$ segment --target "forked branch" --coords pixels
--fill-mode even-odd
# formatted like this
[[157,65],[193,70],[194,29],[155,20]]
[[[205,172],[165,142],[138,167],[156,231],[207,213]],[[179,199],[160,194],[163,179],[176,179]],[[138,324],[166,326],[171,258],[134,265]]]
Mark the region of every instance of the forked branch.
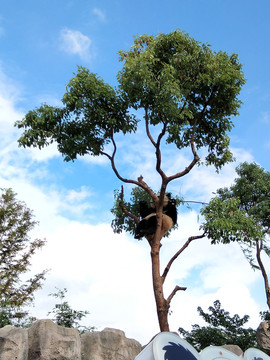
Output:
[[184,291],[188,288],[185,287],[175,286],[174,290],[172,292],[169,296],[166,301],[167,301],[167,302],[168,308],[172,299],[176,293],[176,292],[181,290]]
[[188,238],[188,239],[182,247],[175,254],[170,260],[165,268],[163,274],[162,273],[163,284],[169,271],[173,263],[177,258],[189,245],[192,241],[203,238],[206,235],[204,234],[200,234],[202,235],[192,236]]
[[119,180],[125,183],[130,183],[138,186],[142,188],[146,191],[151,195],[152,191],[144,181],[142,181],[142,177],[138,178],[138,181],[131,179],[127,179],[121,176],[118,171],[115,164],[115,156],[117,149],[117,147],[112,133],[111,138],[111,139],[113,146],[114,149],[112,155],[109,154],[103,151],[99,152],[102,153],[100,154],[106,156],[110,161],[111,162],[111,166],[115,174]]

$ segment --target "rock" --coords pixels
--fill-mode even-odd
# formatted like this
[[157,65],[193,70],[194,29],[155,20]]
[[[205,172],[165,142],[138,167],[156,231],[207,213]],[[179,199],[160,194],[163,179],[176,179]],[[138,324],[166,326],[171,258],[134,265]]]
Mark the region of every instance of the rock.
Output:
[[105,328],[102,332],[90,332],[82,334],[81,338],[82,350],[82,360],[133,360],[141,352],[142,348],[139,342],[135,340],[126,338],[124,331],[109,328]]
[[81,360],[81,343],[79,334],[76,329],[65,328],[57,325],[50,320],[39,320],[30,327],[28,331],[28,341],[29,345],[28,360]]
[[257,330],[256,337],[257,342],[260,347],[266,350],[270,350],[270,326],[269,322],[265,321],[263,323],[262,321]]
[[229,351],[230,351],[235,354],[239,356],[241,356],[243,353],[242,349],[237,345],[223,345],[222,347]]
[[0,360],[28,360],[28,333],[26,329],[16,328],[10,325],[0,328]]

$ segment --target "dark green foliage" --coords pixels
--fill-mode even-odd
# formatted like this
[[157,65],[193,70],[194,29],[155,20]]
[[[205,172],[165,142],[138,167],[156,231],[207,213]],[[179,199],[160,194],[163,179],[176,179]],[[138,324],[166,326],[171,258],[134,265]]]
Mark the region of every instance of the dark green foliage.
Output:
[[260,311],[260,316],[263,322],[264,321],[269,321],[270,323],[270,312],[268,311],[262,311],[261,313]]
[[28,233],[36,226],[37,222],[33,220],[33,213],[28,209],[24,203],[17,200],[16,195],[11,189],[1,189],[0,202],[0,325],[4,326],[9,323],[13,324],[22,322],[23,319],[27,317],[27,313],[22,311],[22,307],[33,302],[34,298],[34,292],[42,286],[46,271],[40,273],[23,283],[21,283],[21,275],[27,272],[31,264],[30,261],[35,252],[44,245],[45,241],[39,239],[31,240]]
[[60,299],[60,303],[56,304],[51,312],[47,315],[54,314],[53,320],[55,321],[57,325],[69,328],[74,328],[78,329],[82,333],[88,331],[93,331],[96,327],[88,327],[80,325],[79,321],[90,313],[87,311],[81,311],[73,310],[66,300],[64,301],[67,291],[66,287],[62,290],[59,288],[57,293],[49,294],[49,296],[53,296],[57,299]]
[[247,314],[241,319],[237,313],[232,318],[228,312],[221,308],[221,304],[219,300],[216,300],[213,305],[208,308],[209,313],[204,312],[200,306],[198,309],[199,315],[210,325],[201,327],[198,324],[192,325],[191,333],[179,327],[179,332],[184,338],[187,341],[195,347],[199,351],[210,345],[221,346],[227,344],[237,345],[244,351],[251,347],[256,347],[256,331],[250,328],[246,328],[242,327],[248,322],[249,317]]

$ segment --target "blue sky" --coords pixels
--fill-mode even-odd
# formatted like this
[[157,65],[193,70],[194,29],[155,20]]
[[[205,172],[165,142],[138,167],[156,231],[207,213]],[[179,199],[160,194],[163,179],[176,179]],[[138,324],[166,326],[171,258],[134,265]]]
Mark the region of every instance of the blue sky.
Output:
[[[65,163],[53,145],[43,151],[24,149],[18,149],[16,141],[20,133],[13,125],[15,121],[21,119],[27,111],[45,102],[54,105],[59,105],[67,83],[79,65],[83,65],[112,85],[117,86],[116,76],[121,67],[117,52],[129,48],[135,35],[166,33],[178,28],[187,32],[198,41],[211,44],[213,49],[238,53],[247,82],[241,93],[243,103],[231,134],[231,145],[237,162],[228,165],[218,174],[211,168],[198,168],[172,186],[171,190],[187,198],[208,201],[217,187],[230,185],[235,177],[234,168],[241,161],[255,161],[269,171],[270,129],[269,15],[270,1],[233,0],[147,1],[77,1],[49,0],[29,1],[0,0],[0,174],[0,187],[12,187],[34,212],[41,225],[33,235],[47,238],[47,245],[33,260],[32,272],[45,268],[51,269],[42,290],[37,293],[34,312],[39,317],[45,317],[52,307],[53,299],[47,297],[56,287],[67,287],[69,301],[74,308],[92,312],[88,321],[100,329],[107,326],[118,328],[145,344],[158,330],[152,294],[149,249],[145,242],[138,243],[127,234],[115,235],[110,228],[113,191],[122,185],[114,176],[106,159],[86,157],[72,163]],[[258,312],[266,309],[261,276],[250,270],[238,247],[211,247],[206,239],[191,246],[172,269],[166,290],[170,291],[175,284],[189,287],[186,292],[177,295],[172,303],[171,328],[176,331],[179,326],[188,327],[199,320],[196,310],[197,306],[207,307],[218,298],[226,309],[234,313],[251,315],[251,326],[256,327],[259,323]],[[153,188],[158,188],[159,181],[151,167],[151,148],[140,135],[135,138],[119,138],[118,167],[136,178],[142,173]],[[181,209],[178,228],[166,242],[162,254],[163,265],[187,237],[199,232],[196,209],[190,212]],[[186,160],[185,154],[176,154],[168,148],[166,165],[169,172],[175,166],[183,167]],[[133,144],[132,152],[125,151],[126,144]]]

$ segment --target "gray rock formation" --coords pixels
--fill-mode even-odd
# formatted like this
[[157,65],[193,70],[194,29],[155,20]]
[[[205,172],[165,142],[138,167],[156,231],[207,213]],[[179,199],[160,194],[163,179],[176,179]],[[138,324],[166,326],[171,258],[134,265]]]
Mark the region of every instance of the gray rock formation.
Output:
[[29,347],[28,356],[28,360],[81,360],[81,343],[79,334],[76,329],[65,328],[57,325],[50,320],[41,320],[34,323],[28,330],[28,343]]
[[94,332],[86,333],[80,336],[79,332],[75,329],[65,328],[57,325],[50,320],[39,320],[32,325],[29,329],[16,328],[9,325],[0,329],[0,359],[3,360],[133,360],[142,349],[141,345],[135,340],[126,338],[124,332],[119,330],[107,328],[100,332]]
[[135,340],[129,339],[125,337],[125,332],[118,330],[109,328],[105,328],[102,332],[90,332],[86,333],[81,336],[82,348],[82,360],[132,360],[139,354],[142,349],[140,343]]
[[256,337],[257,342],[260,347],[266,350],[270,350],[270,326],[269,322],[265,321],[263,323],[262,321],[257,330]]
[[17,328],[10,326],[12,325],[8,325],[0,329],[0,360],[28,360],[28,333],[26,329]]

